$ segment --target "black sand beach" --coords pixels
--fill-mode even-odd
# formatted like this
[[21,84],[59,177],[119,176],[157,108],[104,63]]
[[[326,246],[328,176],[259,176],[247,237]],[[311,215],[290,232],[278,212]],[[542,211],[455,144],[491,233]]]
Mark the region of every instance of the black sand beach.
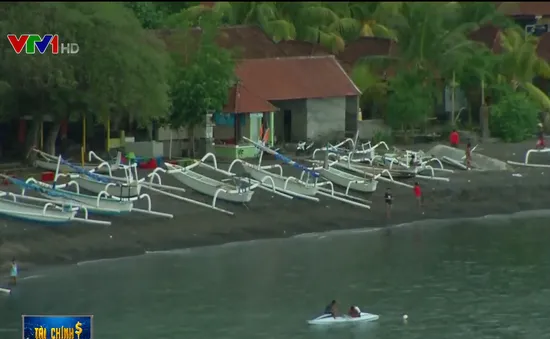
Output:
[[[112,226],[102,226],[82,224],[47,226],[4,219],[0,220],[0,265],[7,265],[12,257],[16,257],[23,269],[29,269],[37,265],[63,264],[97,259],[141,254],[147,251],[165,250],[264,238],[287,237],[303,233],[382,226],[426,219],[441,219],[475,217],[493,214],[506,214],[528,210],[547,209],[550,185],[550,168],[517,168],[512,172],[466,172],[457,170],[454,174],[449,174],[450,182],[419,180],[424,194],[424,214],[418,209],[412,189],[382,182],[373,196],[363,196],[372,200],[372,210],[367,210],[322,197],[319,203],[297,199],[289,200],[258,190],[248,206],[219,202],[219,206],[235,212],[234,217],[149,192],[153,201],[153,210],[175,214],[173,219],[168,219],[133,213],[129,215],[107,218],[112,221]],[[520,144],[489,144],[480,146],[480,153],[504,160],[522,161],[526,150],[535,144],[531,142]],[[391,219],[386,221],[383,197],[386,186],[392,189],[395,201]],[[550,154],[536,155],[539,163],[550,163]],[[188,196],[208,202],[212,199],[188,191]],[[169,176],[163,176],[163,183],[176,186],[181,186]],[[521,177],[513,176],[512,173],[521,173]],[[293,170],[285,168],[285,175]]]

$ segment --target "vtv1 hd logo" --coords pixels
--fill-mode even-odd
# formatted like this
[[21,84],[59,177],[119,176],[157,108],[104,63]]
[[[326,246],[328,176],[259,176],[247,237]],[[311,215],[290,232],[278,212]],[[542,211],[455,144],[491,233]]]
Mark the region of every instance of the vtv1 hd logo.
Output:
[[60,43],[58,34],[47,34],[43,36],[36,34],[23,34],[19,36],[12,34],[8,34],[7,38],[16,54],[21,54],[25,49],[25,54],[35,54],[37,49],[40,54],[44,54],[49,46],[51,46],[51,51],[53,55],[62,54],[75,54],[79,52],[79,45],[76,43]]

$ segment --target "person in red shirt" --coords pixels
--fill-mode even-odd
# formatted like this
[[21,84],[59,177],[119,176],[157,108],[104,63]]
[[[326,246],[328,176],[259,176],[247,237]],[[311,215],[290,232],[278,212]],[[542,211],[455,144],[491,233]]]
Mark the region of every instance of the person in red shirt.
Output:
[[457,129],[453,129],[453,130],[450,134],[449,138],[450,144],[453,147],[457,148],[460,140],[458,132],[455,130]]
[[415,182],[413,190],[414,190],[415,198],[417,199],[418,205],[421,210],[422,206],[422,195],[420,186],[418,182]]
[[537,149],[544,149],[545,147],[544,135],[544,131],[543,124],[541,123],[538,124],[539,129],[538,134],[538,140],[536,146]]

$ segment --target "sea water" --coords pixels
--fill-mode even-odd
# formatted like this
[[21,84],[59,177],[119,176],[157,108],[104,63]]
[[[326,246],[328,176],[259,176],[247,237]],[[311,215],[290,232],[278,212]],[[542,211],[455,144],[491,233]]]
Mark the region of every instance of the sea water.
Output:
[[[393,228],[309,235],[286,239],[252,242],[169,252],[153,253],[137,257],[85,263],[34,272],[32,279],[22,279],[12,296],[0,296],[0,338],[21,338],[21,314],[94,314],[94,336],[101,339],[122,338],[206,338],[255,338],[371,338],[376,339],[505,338],[550,339],[550,245],[550,220],[546,218],[520,218],[516,216],[440,222],[420,222]],[[336,299],[343,311],[354,303],[364,311],[380,315],[380,320],[372,323],[331,326],[308,326],[306,321],[317,316],[331,299]],[[403,314],[409,315],[404,323]]]

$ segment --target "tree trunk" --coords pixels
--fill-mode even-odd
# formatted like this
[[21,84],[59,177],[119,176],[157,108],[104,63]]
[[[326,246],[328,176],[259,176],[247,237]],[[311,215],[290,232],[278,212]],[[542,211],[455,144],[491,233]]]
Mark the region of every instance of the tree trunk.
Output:
[[191,158],[194,158],[194,128],[190,126],[187,126],[187,134],[189,141],[187,147],[187,156]]
[[55,146],[56,142],[59,132],[61,126],[60,122],[56,121],[55,121],[52,126],[47,136],[44,144],[45,152],[54,155],[56,155],[56,150]]
[[453,73],[451,87],[451,123],[454,128],[455,126],[455,97],[456,79],[456,75],[454,71]]
[[486,140],[490,137],[489,124],[489,109],[486,102],[485,93],[485,82],[483,77],[482,76],[481,83],[481,97],[480,116],[481,134],[482,140]]
[[486,140],[491,137],[490,136],[489,123],[489,107],[484,103],[483,103],[480,108],[480,119],[482,135],[481,134],[482,140]]
[[195,139],[194,126],[191,130],[191,151],[192,157],[194,160],[196,151]]
[[31,149],[34,147],[39,148],[39,137],[40,127],[42,123],[42,118],[39,119],[34,119],[32,120],[30,132],[26,135],[26,144],[25,148],[26,152],[24,154],[26,157],[27,162],[32,164],[36,158],[36,152],[32,152]]

